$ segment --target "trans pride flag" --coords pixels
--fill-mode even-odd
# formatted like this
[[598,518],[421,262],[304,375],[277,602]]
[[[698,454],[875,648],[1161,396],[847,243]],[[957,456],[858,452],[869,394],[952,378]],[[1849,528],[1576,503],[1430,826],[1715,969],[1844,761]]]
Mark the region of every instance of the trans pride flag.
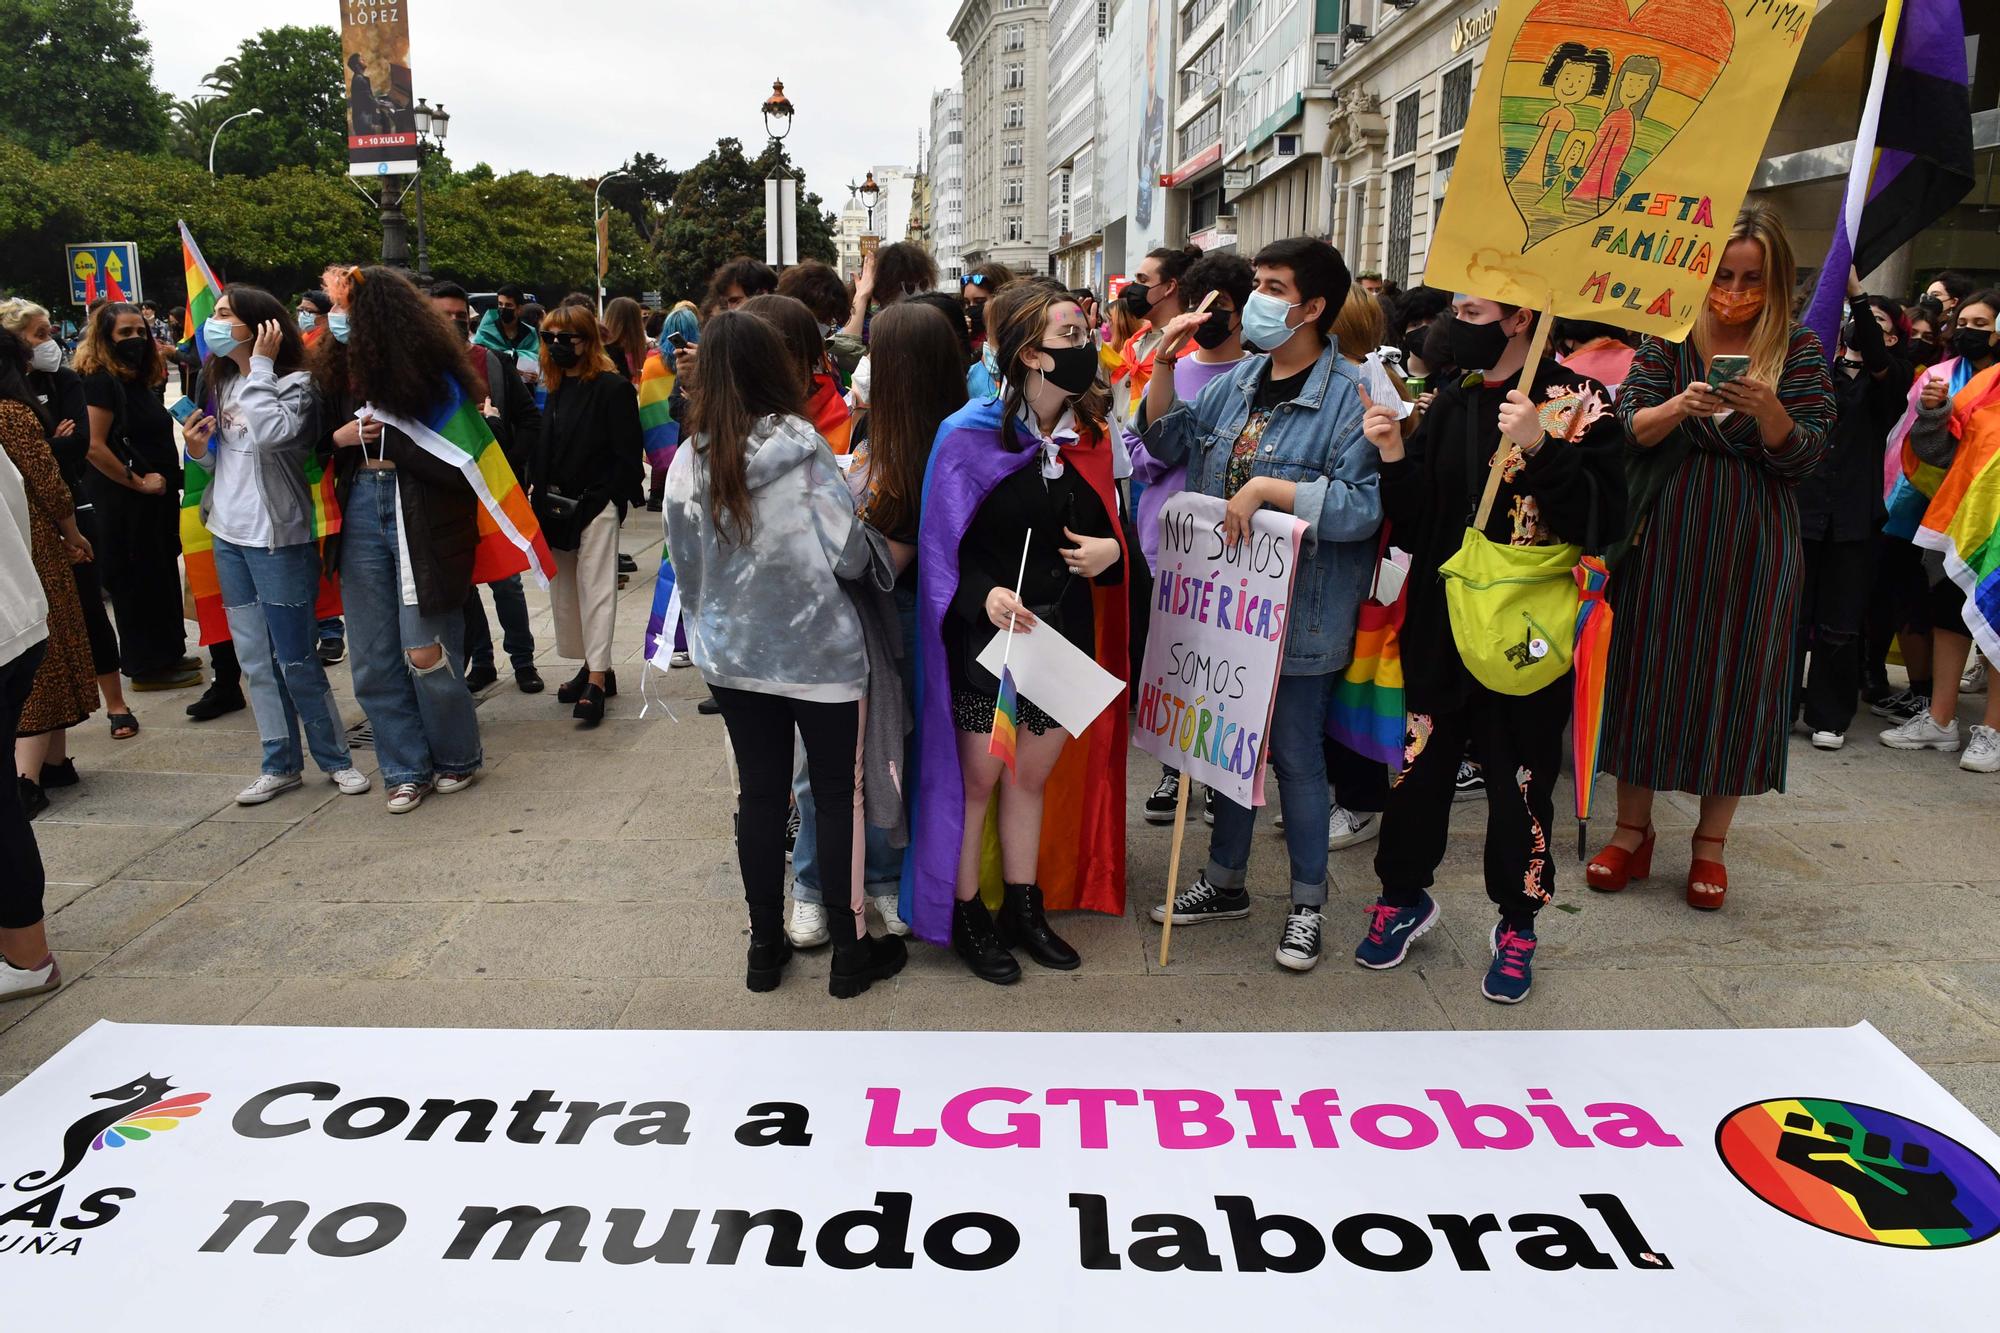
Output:
[[1975,375],[1954,398],[1950,428],[1959,441],[1955,456],[1913,537],[1917,545],[1942,552],[1947,573],[1968,594],[1963,618],[1981,649],[1991,660],[2000,661],[2000,366]]
[[672,418],[670,404],[676,378],[670,357],[659,350],[649,352],[644,363],[638,388],[639,407],[645,453],[650,467],[657,472],[662,472],[670,465],[680,437],[679,426]]

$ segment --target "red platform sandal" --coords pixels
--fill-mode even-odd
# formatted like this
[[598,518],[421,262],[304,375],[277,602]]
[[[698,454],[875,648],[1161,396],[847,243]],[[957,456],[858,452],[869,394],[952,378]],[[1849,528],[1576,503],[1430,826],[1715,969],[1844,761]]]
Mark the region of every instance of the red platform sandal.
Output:
[[1591,889],[1607,893],[1621,891],[1634,881],[1643,881],[1649,876],[1657,832],[1650,826],[1637,826],[1619,822],[1617,827],[1622,830],[1640,832],[1644,835],[1639,847],[1630,850],[1609,844],[1593,858],[1586,868],[1586,882]]
[[[1686,900],[1689,906],[1698,910],[1713,911],[1723,907],[1728,886],[1727,868],[1721,861],[1695,857],[1691,862],[1688,874]],[[1719,848],[1725,845],[1726,839],[1697,834],[1693,838],[1693,843],[1709,843]]]

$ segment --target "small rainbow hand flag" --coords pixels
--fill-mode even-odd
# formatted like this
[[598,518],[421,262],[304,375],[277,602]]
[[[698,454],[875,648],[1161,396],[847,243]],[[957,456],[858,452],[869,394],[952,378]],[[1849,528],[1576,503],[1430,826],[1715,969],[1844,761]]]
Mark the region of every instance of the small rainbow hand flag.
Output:
[[676,378],[673,363],[667,355],[655,350],[647,354],[638,388],[640,416],[645,452],[650,466],[656,471],[663,471],[670,465],[679,440],[679,427],[671,415],[670,401]]
[[1009,667],[1003,664],[988,750],[989,755],[1001,758],[1010,776],[1016,776],[1018,714],[1019,710],[1017,689]]

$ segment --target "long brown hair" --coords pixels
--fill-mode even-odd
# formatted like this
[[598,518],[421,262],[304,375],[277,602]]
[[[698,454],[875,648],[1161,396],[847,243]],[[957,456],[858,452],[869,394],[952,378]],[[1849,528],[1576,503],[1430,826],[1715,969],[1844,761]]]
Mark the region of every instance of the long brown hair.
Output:
[[[604,373],[615,373],[615,368],[604,347],[595,313],[589,306],[564,304],[545,314],[537,331],[541,336],[540,367],[543,383],[551,395],[558,390],[566,378],[589,381]],[[577,336],[578,361],[567,369],[559,366],[550,358],[547,334],[570,333]]]
[[1346,299],[1335,318],[1331,329],[1341,355],[1351,362],[1358,363],[1382,345],[1386,329],[1385,313],[1380,302],[1357,283],[1350,288]]
[[315,379],[324,396],[351,395],[375,406],[420,421],[425,421],[447,400],[443,382],[454,379],[465,398],[477,404],[485,394],[470,362],[470,350],[455,328],[400,270],[378,265],[347,269],[343,279],[350,334],[346,344],[330,337],[319,340],[310,352]]
[[[1752,376],[1775,388],[1782,378],[1794,327],[1791,306],[1796,278],[1796,267],[1791,245],[1779,214],[1764,204],[1743,207],[1716,253],[1718,267],[1726,246],[1738,240],[1751,239],[1762,245],[1765,302],[1753,325],[1749,341]],[[1704,300],[1693,330],[1694,347],[1705,363],[1710,358],[1720,324]]]
[[[248,327],[252,343],[261,325],[275,319],[281,327],[280,345],[274,358],[274,373],[279,376],[287,375],[301,368],[306,362],[306,348],[291,312],[272,295],[263,289],[243,284],[230,284],[223,290],[222,299],[230,304],[235,320]],[[205,383],[216,391],[237,374],[237,366],[232,358],[211,355],[204,360],[202,369]]]
[[602,330],[603,340],[607,346],[615,345],[622,351],[629,373],[636,378],[644,363],[647,348],[644,310],[636,300],[621,296],[610,301],[605,308]]
[[784,341],[807,401],[812,397],[815,376],[825,369],[824,343],[816,318],[804,303],[794,297],[769,294],[751,298],[739,309],[771,324]]
[[926,302],[914,299],[895,303],[874,320],[871,353],[873,367],[867,447],[871,494],[862,518],[883,533],[904,533],[915,528],[925,471],[938,431],[945,419],[965,405],[967,395],[960,339],[947,317]]
[[165,362],[148,325],[145,342],[152,351],[148,365],[137,371],[131,371],[112,354],[112,331],[118,319],[129,314],[144,319],[143,312],[132,303],[104,301],[89,313],[84,336],[73,358],[72,367],[82,376],[103,370],[121,380],[135,380],[148,385],[160,384],[165,378]]
[[[1013,283],[986,303],[986,322],[989,340],[993,341],[1004,385],[1000,431],[1002,442],[1012,452],[1021,447],[1013,421],[1026,407],[1025,387],[1029,371],[1020,362],[1023,354],[1040,348],[1046,330],[1048,313],[1054,305],[1077,305],[1070,293],[1050,281],[1038,278]],[[1109,392],[1101,377],[1071,402],[1080,430],[1094,429],[1101,436],[1105,430],[1110,401]]]
[[707,464],[709,479],[708,505],[719,536],[740,546],[750,540],[754,510],[746,478],[746,444],[761,420],[772,415],[801,415],[806,401],[784,342],[772,324],[746,312],[725,310],[712,314],[704,326],[687,411],[693,446]]

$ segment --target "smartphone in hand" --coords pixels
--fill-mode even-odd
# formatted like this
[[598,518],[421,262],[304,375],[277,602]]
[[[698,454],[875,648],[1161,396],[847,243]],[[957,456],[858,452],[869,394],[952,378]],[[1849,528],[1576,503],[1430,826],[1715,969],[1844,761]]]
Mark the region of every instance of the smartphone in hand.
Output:
[[1723,385],[1740,378],[1747,373],[1751,359],[1746,355],[1735,355],[1719,354],[1710,358],[1707,371],[1706,381],[1711,388],[1720,389]]
[[168,408],[169,412],[178,422],[184,425],[197,411],[197,405],[188,397],[184,395]]

